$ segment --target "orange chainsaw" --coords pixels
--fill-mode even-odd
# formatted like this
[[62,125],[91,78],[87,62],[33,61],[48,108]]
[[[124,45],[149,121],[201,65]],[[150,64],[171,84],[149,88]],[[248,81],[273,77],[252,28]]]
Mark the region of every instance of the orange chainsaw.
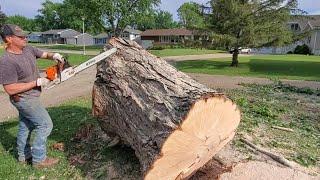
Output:
[[55,65],[51,66],[45,69],[47,70],[45,70],[47,77],[45,77],[51,81],[53,81],[58,78],[61,78],[61,72],[66,69],[70,67],[71,67],[67,59],[69,58],[65,57],[64,59],[64,63],[59,62]]
[[78,66],[72,67],[69,63],[67,59],[68,58],[64,58],[65,62],[63,63],[58,62],[58,64],[47,68],[45,72],[46,72],[47,78],[51,81],[50,84],[44,89],[49,89],[65,81],[74,76],[78,73],[105,59],[116,52],[117,51],[116,47],[106,51],[90,59],[83,63]]

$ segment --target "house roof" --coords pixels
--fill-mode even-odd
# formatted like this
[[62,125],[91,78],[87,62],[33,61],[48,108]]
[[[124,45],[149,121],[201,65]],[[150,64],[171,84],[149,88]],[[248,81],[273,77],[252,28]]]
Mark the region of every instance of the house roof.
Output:
[[65,31],[71,31],[75,32],[71,34],[66,34],[63,36],[60,37],[66,38],[73,37],[82,33],[76,31],[72,29],[51,29],[53,30],[49,30],[41,33],[44,35],[49,34],[60,34]]
[[32,32],[29,34],[27,35],[37,35],[38,36],[42,35],[42,32]]
[[41,34],[59,34],[64,31],[69,29],[50,29],[52,30],[45,31]]
[[193,35],[192,31],[185,29],[149,29],[151,30],[147,30],[141,33],[141,36],[176,36],[183,35],[187,36],[189,35]]
[[107,38],[110,36],[106,33],[101,33],[95,36],[93,37],[96,38]]
[[312,27],[320,27],[320,15],[314,15],[310,17],[312,18],[309,20],[309,22]]
[[92,35],[87,33],[83,33],[85,34],[79,34],[75,36],[74,37],[74,38],[78,38],[84,35],[91,36],[92,38]]
[[309,25],[311,28],[311,29],[318,28],[320,28],[320,15],[306,15],[308,16],[299,17],[295,17],[288,23],[298,23],[301,28],[301,30],[305,30]]
[[132,34],[139,35],[143,32],[142,31],[133,29],[128,27],[127,26],[124,30],[124,32],[128,32]]

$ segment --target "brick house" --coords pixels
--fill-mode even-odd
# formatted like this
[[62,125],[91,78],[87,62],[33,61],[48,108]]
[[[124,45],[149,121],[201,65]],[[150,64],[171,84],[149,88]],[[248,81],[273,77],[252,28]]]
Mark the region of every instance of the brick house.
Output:
[[194,34],[191,30],[185,29],[149,29],[151,30],[147,30],[141,33],[141,40],[144,41],[152,41],[154,45],[155,44],[175,44],[184,42],[184,40],[193,40],[194,38]]

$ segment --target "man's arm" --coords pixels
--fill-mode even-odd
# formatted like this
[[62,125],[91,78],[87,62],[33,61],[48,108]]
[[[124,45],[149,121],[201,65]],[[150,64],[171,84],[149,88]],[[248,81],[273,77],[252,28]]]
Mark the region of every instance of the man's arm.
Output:
[[58,53],[44,52],[43,52],[42,56],[40,58],[46,59],[55,60],[59,61],[63,63],[64,61],[63,57],[62,55]]
[[4,89],[10,96],[16,94],[24,92],[34,88],[35,87],[41,86],[43,87],[47,86],[50,82],[50,80],[46,78],[42,77],[43,78],[39,78],[36,80],[31,82],[25,83],[15,83],[4,85],[3,84]]
[[40,58],[44,59],[48,59],[53,60],[54,53],[48,52],[43,52],[42,56]]
[[37,86],[37,81],[31,81],[33,82],[23,83],[16,83],[5,85],[3,85],[4,89],[10,96],[16,94],[24,92],[29,90]]

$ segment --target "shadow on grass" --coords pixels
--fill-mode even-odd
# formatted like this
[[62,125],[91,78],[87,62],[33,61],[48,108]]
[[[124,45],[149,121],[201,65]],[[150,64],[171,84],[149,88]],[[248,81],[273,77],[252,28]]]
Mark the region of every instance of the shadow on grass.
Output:
[[[48,138],[49,145],[58,142],[62,142],[65,146],[64,151],[59,154],[59,152],[48,147],[49,154],[53,153],[59,156],[64,156],[68,161],[61,164],[67,164],[67,167],[72,158],[77,155],[82,155],[82,160],[86,163],[79,163],[71,164],[81,171],[85,177],[90,171],[90,174],[97,169],[98,173],[97,177],[106,177],[106,174],[111,165],[113,169],[122,169],[122,166],[127,166],[127,171],[136,171],[139,175],[139,162],[131,148],[124,146],[117,146],[110,148],[106,147],[106,144],[100,141],[99,137],[93,137],[96,139],[90,139],[90,142],[75,141],[74,137],[82,127],[88,124],[93,124],[98,126],[96,119],[91,116],[91,109],[83,107],[70,105],[72,106],[64,106],[48,108],[48,111],[53,121],[54,126],[51,134]],[[16,158],[16,137],[18,122],[16,121],[0,123],[0,142],[4,150],[12,156]],[[119,170],[113,170],[118,172],[120,174]],[[97,145],[99,142],[99,148]]]
[[312,77],[320,77],[320,62],[316,62],[296,61],[272,60],[258,59],[251,59],[249,63],[250,71],[253,72],[260,74],[271,75],[291,76]]
[[[221,61],[205,60],[190,60],[188,61],[183,61],[177,62],[175,63],[178,68],[181,69],[185,70],[190,69],[207,69],[209,70],[230,68],[231,60],[230,61],[230,62],[225,61]],[[240,66],[242,66],[242,63],[240,63]]]

